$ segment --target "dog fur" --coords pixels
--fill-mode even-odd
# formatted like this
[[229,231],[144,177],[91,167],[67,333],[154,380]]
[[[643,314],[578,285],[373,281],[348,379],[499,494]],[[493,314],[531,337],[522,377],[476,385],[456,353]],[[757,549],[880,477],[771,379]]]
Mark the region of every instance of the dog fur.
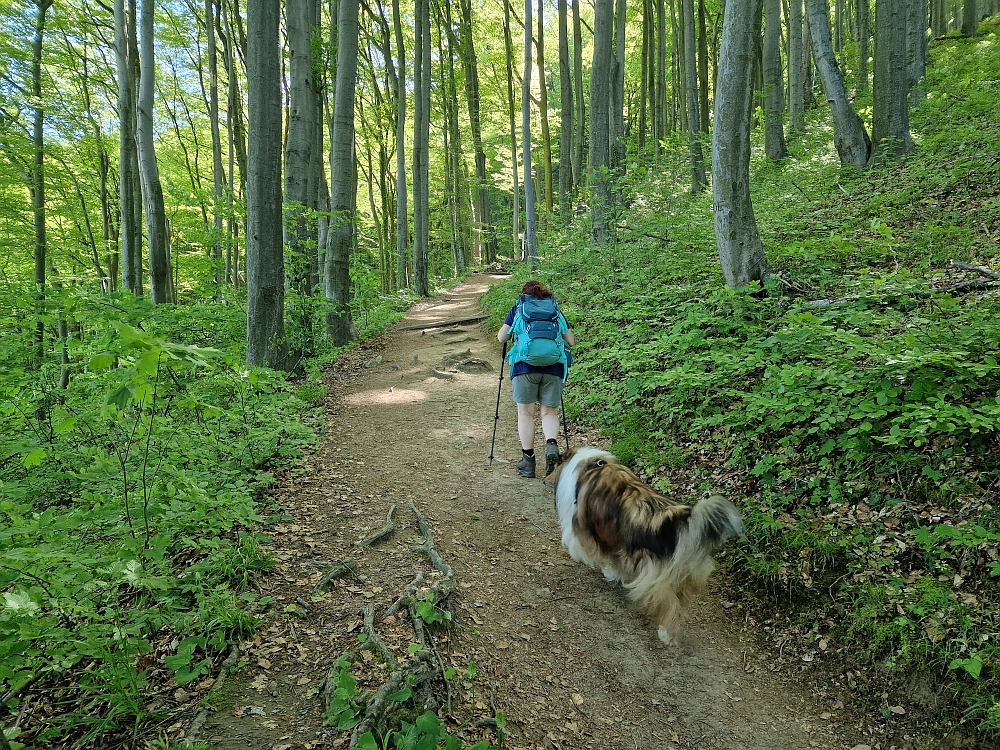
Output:
[[743,519],[732,503],[717,494],[691,506],[669,499],[646,484],[612,454],[589,445],[570,452],[544,482],[555,489],[555,502],[562,534],[562,542],[573,559],[602,571],[607,581],[622,581],[629,595],[658,625],[659,638],[667,644],[674,643],[682,616],[689,603],[702,592],[715,565],[711,555],[726,542],[744,535]]

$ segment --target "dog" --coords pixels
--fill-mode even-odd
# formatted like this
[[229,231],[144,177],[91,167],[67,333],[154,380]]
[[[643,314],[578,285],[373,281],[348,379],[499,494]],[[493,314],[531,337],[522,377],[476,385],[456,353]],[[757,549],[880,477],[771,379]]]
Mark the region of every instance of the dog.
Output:
[[685,608],[702,592],[715,565],[711,555],[729,540],[744,536],[743,518],[731,502],[717,494],[691,506],[674,501],[645,484],[637,475],[607,451],[587,446],[572,450],[545,480],[546,485],[555,488],[555,503],[562,532],[562,542],[572,559],[602,571],[608,582],[623,582],[630,599],[643,608],[658,626],[658,636],[665,644],[674,644]]

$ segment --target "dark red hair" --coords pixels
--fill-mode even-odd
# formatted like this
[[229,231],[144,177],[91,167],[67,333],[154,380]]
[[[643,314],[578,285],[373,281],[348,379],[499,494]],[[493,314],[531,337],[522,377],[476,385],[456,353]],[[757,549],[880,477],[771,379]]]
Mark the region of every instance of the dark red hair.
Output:
[[540,299],[554,297],[554,293],[541,283],[535,280],[529,280],[524,286],[521,293]]

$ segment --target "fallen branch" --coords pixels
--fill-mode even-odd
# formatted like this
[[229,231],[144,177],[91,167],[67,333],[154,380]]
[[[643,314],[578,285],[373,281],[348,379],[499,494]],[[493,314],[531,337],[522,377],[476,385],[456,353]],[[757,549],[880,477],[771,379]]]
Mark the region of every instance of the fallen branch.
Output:
[[932,288],[930,293],[950,293],[958,291],[962,291],[985,288],[993,288],[995,284],[994,280],[974,279],[957,283],[951,286],[943,288]]
[[452,380],[456,377],[454,374],[442,372],[432,367],[431,374],[435,377],[441,379]]
[[354,567],[354,561],[353,557],[348,557],[338,564],[336,564],[330,570],[314,587],[313,592],[316,593],[322,591],[334,581],[347,575],[356,575],[356,571]]
[[369,547],[376,542],[389,535],[395,530],[396,526],[392,519],[396,506],[392,505],[389,509],[384,527],[379,531],[369,536],[362,540],[355,543],[354,547]]
[[952,260],[951,263],[952,266],[961,270],[974,271],[979,273],[993,280],[997,280],[1000,279],[1000,273],[995,272],[990,268],[986,266],[980,266],[963,263],[958,261]]

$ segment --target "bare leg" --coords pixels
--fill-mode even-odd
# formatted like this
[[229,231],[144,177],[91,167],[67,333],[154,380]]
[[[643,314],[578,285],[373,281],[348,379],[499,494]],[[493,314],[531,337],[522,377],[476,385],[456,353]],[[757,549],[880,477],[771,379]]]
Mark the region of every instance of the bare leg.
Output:
[[546,440],[551,439],[558,439],[560,422],[560,408],[541,405],[541,420],[543,433]]
[[518,434],[523,449],[528,450],[533,448],[535,430],[535,426],[534,422],[536,409],[536,403],[525,404],[517,403],[518,419]]

